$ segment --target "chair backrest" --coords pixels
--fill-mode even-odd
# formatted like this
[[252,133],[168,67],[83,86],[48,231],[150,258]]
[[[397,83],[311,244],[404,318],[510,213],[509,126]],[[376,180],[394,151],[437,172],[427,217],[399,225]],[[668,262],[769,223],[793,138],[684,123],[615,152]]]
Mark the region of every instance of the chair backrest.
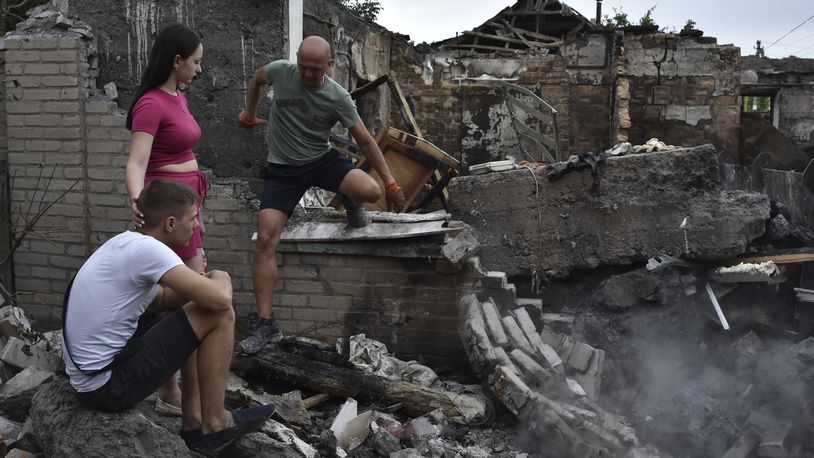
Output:
[[500,80],[500,86],[518,138],[518,144],[526,159],[532,162],[538,162],[543,161],[551,163],[563,160],[560,151],[557,117],[557,110],[528,89]]

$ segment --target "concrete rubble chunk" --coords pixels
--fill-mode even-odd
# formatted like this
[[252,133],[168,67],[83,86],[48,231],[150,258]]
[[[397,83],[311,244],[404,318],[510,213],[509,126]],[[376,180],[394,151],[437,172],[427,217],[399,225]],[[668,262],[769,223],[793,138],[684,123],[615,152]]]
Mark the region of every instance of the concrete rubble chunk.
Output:
[[602,373],[604,369],[605,355],[605,350],[595,349],[591,358],[588,368],[582,373],[575,374],[574,378],[576,379],[585,390],[588,396],[592,399],[596,399],[599,397],[602,379]]
[[4,440],[4,442],[8,445],[19,437],[22,431],[22,424],[18,422],[13,421],[3,417],[0,417],[0,434]]
[[298,451],[306,458],[317,458],[319,454],[316,449],[298,437],[294,430],[270,418],[261,428],[261,431],[271,438],[294,447]]
[[571,334],[574,320],[574,316],[572,315],[556,313],[544,313],[540,316],[545,328],[548,327],[554,332],[567,334]]
[[453,265],[459,265],[462,261],[476,252],[480,245],[475,232],[471,227],[466,224],[464,230],[454,233],[449,233],[445,235],[445,243],[441,248],[441,252],[446,259],[450,261]]
[[57,355],[33,345],[28,344],[19,338],[11,337],[4,348],[0,359],[4,362],[20,368],[36,367],[40,369],[52,372],[56,372],[60,367],[60,359]]
[[509,410],[517,416],[520,410],[527,402],[532,392],[522,379],[511,369],[500,365],[489,378],[489,383],[494,393]]
[[780,458],[789,456],[791,436],[793,427],[792,423],[786,419],[779,419],[769,415],[761,411],[752,411],[749,416],[746,422],[746,428],[752,428],[760,434],[761,440],[757,448],[757,455],[761,457],[772,458]]
[[27,451],[18,448],[14,448],[5,455],[6,458],[34,458],[38,456]]
[[515,319],[529,341],[532,347],[536,348],[543,343],[531,318],[527,311],[523,308],[518,308],[513,311]]
[[0,413],[9,417],[17,421],[24,421],[28,415],[31,406],[32,398],[42,385],[46,383],[53,378],[54,373],[34,367],[29,367],[20,372],[0,387]]
[[79,403],[66,378],[58,377],[44,385],[32,398],[30,414],[33,430],[37,432],[37,438],[45,456],[73,456],[78,457],[101,456],[135,456],[161,458],[182,458],[193,456],[177,433],[177,426],[172,426],[172,430],[158,425],[154,420],[157,416],[152,403],[142,402],[124,412],[109,413],[96,411],[86,408]]
[[528,354],[533,354],[534,350],[522,330],[521,330],[514,317],[507,315],[502,318],[503,325],[511,343],[514,347],[520,349]]
[[563,341],[564,335],[555,332],[548,326],[543,326],[540,335],[542,341],[548,345],[554,350],[558,352],[561,347]]
[[110,82],[104,85],[104,91],[107,96],[108,97],[112,100],[117,100],[118,96],[118,93],[117,88],[115,82]]
[[574,346],[572,351],[568,358],[567,362],[571,367],[580,372],[584,372],[588,369],[591,359],[594,355],[595,349],[585,343],[579,342]]
[[11,305],[0,308],[0,332],[3,336],[12,337],[21,337],[21,331],[26,332],[31,331],[31,325],[22,308]]
[[509,340],[504,329],[496,304],[491,299],[481,303],[481,305],[486,325],[493,342],[497,347],[505,347],[509,345]]
[[548,379],[552,378],[553,374],[540,365],[530,356],[519,349],[513,349],[510,354],[512,359],[522,371],[530,385],[543,386]]
[[[599,190],[591,185],[590,170],[573,172],[568,178],[554,181],[538,180],[525,169],[480,175],[455,177],[449,185],[448,211],[475,229],[481,244],[478,254],[484,265],[512,276],[529,274],[530,270],[569,272],[580,269],[591,269],[601,265],[626,265],[646,261],[653,253],[664,252],[692,259],[724,259],[742,254],[751,241],[763,235],[770,212],[769,197],[755,192],[721,190],[716,148],[710,144],[689,148],[678,148],[663,152],[608,157],[602,165]],[[693,223],[687,228],[687,244],[676,224],[689,214]],[[528,217],[537,214],[541,202],[548,208],[563,209],[559,211],[543,212],[540,219]],[[512,237],[506,237],[506,227],[512,227]]]

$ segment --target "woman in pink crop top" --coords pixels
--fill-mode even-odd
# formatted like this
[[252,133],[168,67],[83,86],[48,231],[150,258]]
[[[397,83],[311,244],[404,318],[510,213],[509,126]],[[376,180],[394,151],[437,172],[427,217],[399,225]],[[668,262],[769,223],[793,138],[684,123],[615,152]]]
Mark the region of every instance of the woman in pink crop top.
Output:
[[[132,133],[130,150],[125,172],[125,182],[133,213],[133,222],[138,228],[144,224],[143,215],[137,207],[137,198],[145,185],[156,179],[167,179],[187,184],[198,193],[198,215],[199,227],[195,229],[187,246],[172,247],[187,266],[198,272],[204,273],[203,240],[204,228],[200,210],[208,189],[206,177],[200,172],[192,148],[201,136],[201,129],[190,113],[186,98],[177,88],[179,83],[187,84],[200,73],[203,49],[200,36],[193,30],[181,24],[174,24],[162,30],[153,45],[149,61],[128,114],[126,126]],[[181,392],[176,375],[159,387],[155,410],[162,414],[180,416]]]
[[151,56],[128,114],[126,125],[132,132],[131,145],[125,173],[126,188],[130,198],[134,224],[139,227],[143,224],[143,216],[137,207],[136,199],[146,183],[156,179],[168,179],[186,184],[198,192],[199,228],[195,230],[187,247],[177,246],[173,248],[186,265],[198,272],[204,272],[203,243],[204,225],[199,211],[206,196],[208,182],[200,171],[192,148],[201,136],[200,128],[190,112],[185,96],[177,89],[178,83],[187,84],[202,71],[201,66],[203,48],[199,34],[182,24],[175,24],[163,29],[156,39],[151,52]]

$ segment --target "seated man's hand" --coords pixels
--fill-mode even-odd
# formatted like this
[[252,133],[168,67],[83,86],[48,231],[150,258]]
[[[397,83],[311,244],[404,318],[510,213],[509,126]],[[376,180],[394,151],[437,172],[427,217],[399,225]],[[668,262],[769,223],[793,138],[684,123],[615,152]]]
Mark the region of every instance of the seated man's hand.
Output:
[[242,127],[246,129],[250,129],[256,126],[265,124],[268,122],[261,118],[255,116],[250,119],[248,119],[246,112],[242,111],[239,116],[238,122]]
[[388,207],[388,210],[398,213],[404,209],[406,198],[400,186],[394,181],[386,186],[385,191],[385,195]]

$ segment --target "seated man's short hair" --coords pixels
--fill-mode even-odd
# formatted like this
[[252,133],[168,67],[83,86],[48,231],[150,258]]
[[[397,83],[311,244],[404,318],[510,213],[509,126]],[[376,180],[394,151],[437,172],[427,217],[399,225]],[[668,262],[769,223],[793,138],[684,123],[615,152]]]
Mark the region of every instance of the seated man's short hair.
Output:
[[150,229],[158,227],[164,219],[170,216],[180,218],[196,201],[198,197],[196,192],[187,185],[173,181],[159,179],[148,183],[141,192],[137,200],[137,206],[144,216],[144,227]]

